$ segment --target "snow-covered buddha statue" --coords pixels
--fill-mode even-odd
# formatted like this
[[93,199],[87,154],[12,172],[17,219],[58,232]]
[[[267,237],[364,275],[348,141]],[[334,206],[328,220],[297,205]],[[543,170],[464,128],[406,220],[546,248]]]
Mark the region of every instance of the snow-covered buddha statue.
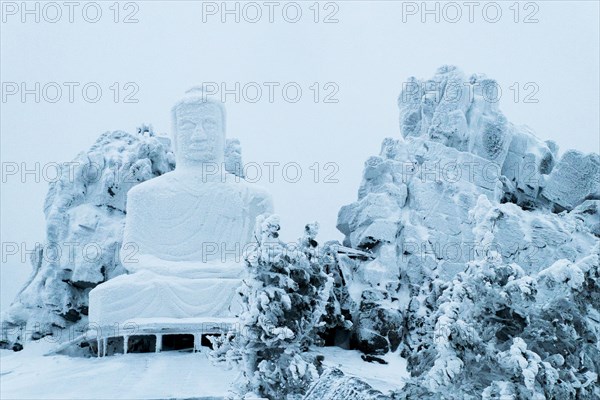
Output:
[[128,271],[151,270],[161,274],[194,275],[207,269],[207,263],[216,266],[219,274],[232,265],[226,261],[239,260],[244,247],[251,241],[256,217],[264,212],[272,212],[271,197],[265,190],[225,171],[224,164],[225,132],[225,109],[221,103],[210,101],[200,92],[196,95],[192,94],[175,105],[172,111],[173,127],[177,166],[174,171],[136,186],[128,194],[126,223],[121,257],[124,265]]
[[232,306],[244,272],[243,253],[251,245],[256,217],[264,212],[272,212],[272,199],[265,190],[224,171],[225,123],[225,109],[221,103],[208,99],[200,92],[192,91],[172,108],[173,136],[177,164],[174,171],[137,185],[128,192],[123,244],[120,255],[122,263],[129,273],[107,281],[90,292],[90,323],[106,326],[135,319],[222,317],[236,316]]

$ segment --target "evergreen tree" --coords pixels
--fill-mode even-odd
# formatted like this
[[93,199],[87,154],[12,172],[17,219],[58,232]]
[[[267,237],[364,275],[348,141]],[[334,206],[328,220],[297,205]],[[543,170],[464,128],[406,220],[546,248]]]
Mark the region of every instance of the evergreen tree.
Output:
[[311,344],[322,344],[318,335],[325,327],[323,319],[332,289],[333,281],[322,269],[315,239],[318,229],[318,224],[306,225],[305,234],[296,245],[287,245],[279,239],[279,218],[275,215],[258,217],[256,233],[257,246],[245,259],[250,274],[245,280],[242,292],[245,309],[240,317],[241,329],[228,345],[226,337],[216,340],[213,356],[241,366],[245,378],[239,390],[244,393],[276,400],[300,398],[312,380],[318,378],[317,363],[305,354]]
[[517,264],[503,265],[498,254],[492,251],[487,259],[474,261],[451,282],[442,286],[442,291],[435,301],[434,312],[425,319],[423,331],[428,332],[414,348],[409,358],[409,367],[415,378],[397,398],[410,398],[418,393],[421,397],[457,399],[591,399],[599,397],[598,380],[600,353],[598,345],[600,325],[594,315],[598,315],[598,256],[592,255],[575,264],[567,260],[559,260],[550,267],[532,276],[527,275]]

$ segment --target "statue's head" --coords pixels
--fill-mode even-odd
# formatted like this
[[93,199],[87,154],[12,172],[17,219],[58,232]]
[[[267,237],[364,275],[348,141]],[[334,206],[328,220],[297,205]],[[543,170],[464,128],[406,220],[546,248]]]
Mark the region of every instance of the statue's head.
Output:
[[187,92],[187,96],[175,105],[172,110],[173,130],[174,147],[176,152],[177,167],[199,166],[209,163],[221,166],[224,158],[225,138],[225,110],[222,103],[207,98],[201,90],[193,89]]

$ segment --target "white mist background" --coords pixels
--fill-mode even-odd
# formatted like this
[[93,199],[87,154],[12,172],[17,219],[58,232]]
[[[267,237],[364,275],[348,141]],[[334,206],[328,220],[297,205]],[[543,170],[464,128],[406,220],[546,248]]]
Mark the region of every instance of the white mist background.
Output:
[[[293,240],[301,235],[305,223],[316,220],[321,223],[320,241],[343,238],[335,227],[338,208],[355,200],[365,159],[378,153],[383,137],[399,137],[397,97],[407,77],[430,78],[441,64],[456,64],[467,74],[481,72],[498,81],[503,91],[500,107],[512,123],[529,125],[539,138],[555,140],[563,151],[571,147],[586,152],[599,152],[599,53],[598,2],[538,1],[537,24],[515,23],[509,2],[501,2],[503,15],[498,23],[488,23],[476,9],[474,24],[464,14],[458,23],[436,22],[431,14],[423,24],[417,14],[402,22],[402,2],[338,1],[337,24],[314,23],[307,3],[302,3],[303,17],[297,24],[287,23],[276,9],[274,24],[264,14],[258,23],[234,22],[231,15],[224,24],[217,15],[202,21],[202,3],[187,1],[138,1],[137,24],[114,23],[108,8],[113,2],[101,2],[104,16],[97,24],[85,22],[77,12],[73,24],[64,15],[58,23],[22,23],[16,15],[1,24],[1,82],[41,82],[99,82],[104,92],[98,104],[87,103],[77,91],[74,104],[64,99],[54,104],[29,100],[22,104],[15,95],[0,104],[1,160],[29,165],[71,161],[78,152],[87,150],[102,132],[116,130],[132,132],[143,122],[152,124],[156,132],[170,134],[170,108],[188,88],[206,82],[225,82],[228,88],[250,82],[298,82],[304,91],[299,103],[287,103],[278,91],[273,104],[265,96],[255,104],[227,97],[227,136],[241,139],[244,162],[295,162],[301,165],[303,176],[296,184],[285,180],[277,167],[274,182],[260,181],[274,196],[276,212],[281,216],[283,240]],[[1,242],[26,243],[29,250],[37,242],[43,243],[45,235],[43,204],[49,184],[28,174],[24,183],[17,174],[1,184]],[[5,310],[31,271],[29,263],[22,263],[19,256],[8,256],[1,264],[0,308]],[[138,104],[114,103],[108,87],[115,83],[135,82],[139,87]],[[337,104],[314,103],[309,86],[331,82],[338,84]],[[538,103],[523,103],[523,84],[533,81],[539,88]],[[324,163],[337,163],[336,183],[324,183]],[[515,103],[508,87],[518,82],[521,89],[521,101]],[[322,166],[319,182],[315,183],[311,167],[316,161]]]

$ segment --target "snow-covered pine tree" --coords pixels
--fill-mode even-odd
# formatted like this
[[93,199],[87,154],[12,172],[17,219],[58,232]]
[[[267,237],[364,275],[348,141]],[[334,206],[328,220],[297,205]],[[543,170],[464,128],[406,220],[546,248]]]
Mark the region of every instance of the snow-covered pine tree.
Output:
[[497,253],[491,251],[487,258],[471,262],[467,269],[446,285],[442,285],[442,291],[435,301],[434,311],[425,321],[424,331],[428,333],[414,349],[409,359],[409,367],[415,379],[398,394],[398,398],[421,397],[455,399],[591,399],[599,397],[598,380],[600,353],[598,349],[599,325],[594,315],[598,315],[598,256],[592,255],[576,263],[561,259],[550,267],[532,276],[528,275],[516,264],[504,264]]
[[256,231],[257,247],[245,258],[250,273],[242,290],[244,309],[240,317],[241,329],[229,344],[226,339],[215,340],[216,347],[213,353],[217,357],[241,365],[245,381],[240,385],[240,392],[270,399],[300,399],[310,382],[318,377],[317,362],[305,353],[310,345],[322,343],[318,335],[325,325],[322,320],[331,293],[333,280],[323,270],[320,264],[315,237],[318,230],[318,224],[306,225],[305,234],[296,245],[287,245],[279,239],[279,216],[271,215],[257,218]]
[[141,125],[137,127],[136,132],[140,135],[151,137],[155,136],[155,133],[152,125],[150,124],[142,123]]

